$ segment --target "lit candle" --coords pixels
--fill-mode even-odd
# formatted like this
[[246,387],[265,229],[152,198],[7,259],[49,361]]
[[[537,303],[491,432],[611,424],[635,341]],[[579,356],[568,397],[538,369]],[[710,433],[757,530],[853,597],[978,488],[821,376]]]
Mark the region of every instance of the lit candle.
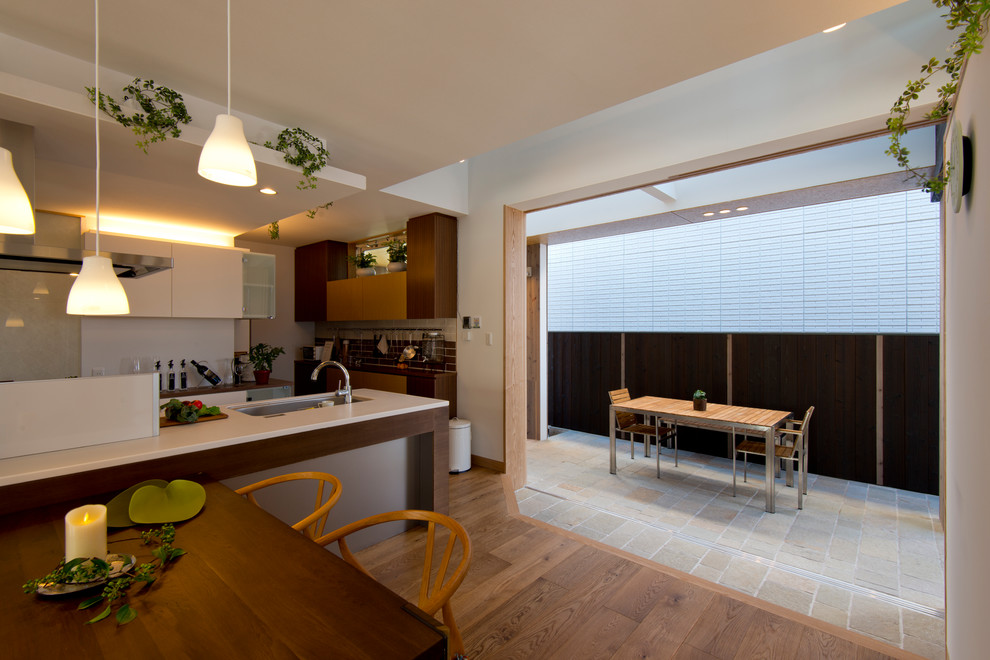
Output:
[[68,512],[65,517],[65,555],[66,561],[80,557],[87,558],[94,557],[105,558],[107,554],[107,511],[104,505],[93,504],[79,507]]

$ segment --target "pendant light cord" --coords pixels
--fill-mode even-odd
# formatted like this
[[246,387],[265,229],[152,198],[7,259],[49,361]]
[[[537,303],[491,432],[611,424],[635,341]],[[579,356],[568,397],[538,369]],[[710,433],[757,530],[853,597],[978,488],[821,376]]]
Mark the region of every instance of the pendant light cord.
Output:
[[231,21],[230,0],[227,0],[227,114],[231,115]]
[[95,81],[94,90],[95,110],[94,114],[95,122],[95,147],[96,161],[95,184],[96,222],[96,237],[95,244],[97,257],[100,251],[100,179],[101,163],[100,140],[100,120],[99,116],[101,101],[99,81],[99,0],[94,0],[95,32],[95,54],[94,59]]

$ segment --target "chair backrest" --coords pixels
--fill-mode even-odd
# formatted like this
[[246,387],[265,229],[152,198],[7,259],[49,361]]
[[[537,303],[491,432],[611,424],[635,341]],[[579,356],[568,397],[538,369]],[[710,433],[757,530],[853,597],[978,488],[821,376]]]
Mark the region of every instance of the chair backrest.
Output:
[[[628,412],[616,411],[615,416],[617,430],[620,431],[638,422],[637,415]],[[626,387],[608,392],[611,404],[613,405],[630,401],[631,397]]]
[[[375,515],[352,523],[316,539],[317,544],[326,545],[337,542],[343,559],[368,576],[374,578],[361,564],[347,546],[346,537],[353,533],[381,523],[410,520],[427,522],[427,538],[417,606],[431,616],[446,605],[465,577],[471,560],[472,548],[470,539],[465,529],[455,520],[446,515],[430,511],[414,510],[402,510]],[[437,526],[448,529],[449,535],[439,559],[436,555]],[[460,545],[459,560],[452,566],[458,544]]]
[[[249,501],[256,505],[261,506],[256,499],[254,493],[259,490],[275,485],[291,481],[312,480],[317,483],[316,496],[313,513],[309,515],[292,525],[293,529],[300,531],[310,539],[314,539],[323,534],[326,522],[330,512],[339,499],[342,493],[340,480],[335,476],[327,473],[309,471],[281,475],[260,481],[236,490],[238,494],[245,495]],[[331,492],[326,493],[328,486]]]
[[802,445],[805,449],[808,444],[808,437],[810,420],[815,409],[815,406],[810,406],[806,412],[801,425]]

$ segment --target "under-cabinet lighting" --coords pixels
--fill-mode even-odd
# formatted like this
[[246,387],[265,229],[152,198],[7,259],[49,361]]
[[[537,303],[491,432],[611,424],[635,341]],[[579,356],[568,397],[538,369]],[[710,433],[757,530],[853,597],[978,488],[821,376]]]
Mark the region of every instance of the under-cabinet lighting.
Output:
[[705,217],[710,217],[715,215],[715,213],[713,212],[706,212],[702,215]]
[[259,190],[260,193],[267,195],[273,195],[277,194],[277,191],[272,188],[268,187],[264,187]]
[[745,211],[749,209],[749,207],[747,206],[741,206],[734,209],[737,211]]
[[727,214],[731,212],[731,210],[729,209],[721,209],[723,210],[719,210],[719,214]]
[[831,33],[836,31],[842,28],[846,25],[846,23],[843,23],[836,25],[827,29],[823,30],[823,33]]

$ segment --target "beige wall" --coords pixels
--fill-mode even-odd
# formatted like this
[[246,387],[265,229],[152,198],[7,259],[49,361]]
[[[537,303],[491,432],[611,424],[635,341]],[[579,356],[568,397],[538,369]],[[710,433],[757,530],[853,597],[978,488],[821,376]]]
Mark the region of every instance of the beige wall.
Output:
[[957,214],[946,203],[945,286],[945,307],[946,483],[946,617],[948,654],[955,659],[985,657],[990,646],[990,628],[986,627],[985,614],[990,608],[990,571],[985,560],[990,544],[990,519],[986,483],[990,452],[985,411],[990,355],[986,337],[990,326],[990,294],[987,289],[990,276],[990,195],[987,186],[990,181],[990,54],[985,52],[969,60],[960,89],[955,114],[965,133],[973,140],[974,154],[973,188]]

